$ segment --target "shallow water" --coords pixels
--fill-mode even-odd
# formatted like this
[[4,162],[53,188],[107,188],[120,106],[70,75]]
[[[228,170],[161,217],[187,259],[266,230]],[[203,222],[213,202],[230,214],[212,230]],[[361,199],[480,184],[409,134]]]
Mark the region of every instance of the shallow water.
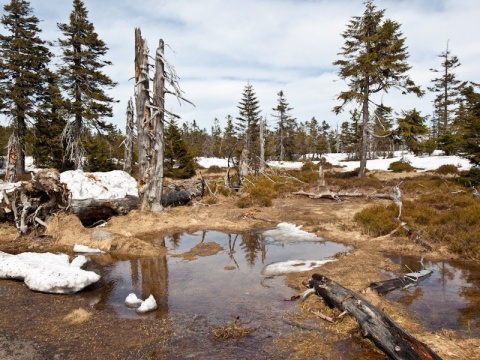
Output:
[[[80,294],[99,310],[114,310],[119,316],[138,317],[134,310],[125,307],[124,302],[128,294],[132,292],[143,299],[153,294],[160,308],[152,314],[157,317],[164,317],[171,313],[193,316],[205,316],[212,323],[225,323],[235,317],[252,320],[252,315],[257,312],[269,317],[278,312],[293,308],[293,304],[284,300],[297,293],[284,285],[282,277],[266,278],[261,274],[263,267],[273,262],[298,259],[321,260],[350,249],[341,244],[326,241],[292,242],[280,242],[268,237],[263,236],[261,232],[255,231],[242,234],[229,234],[216,231],[202,231],[190,234],[184,233],[155,240],[167,247],[169,255],[165,258],[125,260],[114,259],[107,255],[92,256],[89,268],[101,274],[102,278],[99,284],[89,291]],[[207,256],[188,261],[171,255],[180,254],[189,250],[201,242],[216,242],[224,249],[214,255]]]
[[[458,261],[440,262],[423,261],[425,268],[434,272],[426,279],[421,281],[417,286],[402,290],[396,290],[386,295],[387,299],[399,302],[406,307],[407,311],[419,320],[430,330],[450,329],[473,336],[480,336],[480,267]],[[404,266],[406,272],[421,270],[420,258],[416,257],[397,256],[390,257],[393,261]]]

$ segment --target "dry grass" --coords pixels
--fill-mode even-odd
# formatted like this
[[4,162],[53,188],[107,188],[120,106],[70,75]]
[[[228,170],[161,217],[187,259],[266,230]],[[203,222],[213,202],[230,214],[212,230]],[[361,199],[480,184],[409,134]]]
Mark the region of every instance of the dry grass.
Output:
[[240,339],[245,337],[253,333],[257,328],[248,327],[245,323],[242,323],[238,318],[224,325],[214,328],[213,333],[214,338],[218,340],[236,339]]
[[84,309],[80,308],[79,308],[75,310],[74,310],[63,318],[64,321],[70,324],[75,325],[84,323],[88,321],[89,321],[92,316],[92,313]]

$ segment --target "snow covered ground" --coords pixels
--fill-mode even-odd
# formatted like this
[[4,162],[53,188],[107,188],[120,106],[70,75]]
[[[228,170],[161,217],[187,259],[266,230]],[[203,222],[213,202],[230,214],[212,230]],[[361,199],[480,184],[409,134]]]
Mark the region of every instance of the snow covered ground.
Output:
[[[430,156],[416,156],[412,153],[400,152],[395,152],[395,158],[367,160],[367,170],[382,170],[387,171],[389,166],[392,162],[399,161],[402,157],[410,162],[412,166],[422,171],[434,170],[438,168],[442,165],[451,164],[457,166],[461,171],[470,169],[471,165],[468,160],[457,156],[445,156],[440,152],[436,152]],[[325,154],[324,156],[329,163],[343,167],[345,171],[350,171],[359,167],[359,161],[346,161],[347,155],[342,153],[336,154]],[[227,167],[227,159],[207,158],[202,157],[197,159],[198,163],[206,169],[213,165],[223,167]],[[270,161],[266,163],[272,167],[278,167],[292,169],[300,168],[305,163],[300,161],[291,162],[287,161],[282,162],[278,161]]]

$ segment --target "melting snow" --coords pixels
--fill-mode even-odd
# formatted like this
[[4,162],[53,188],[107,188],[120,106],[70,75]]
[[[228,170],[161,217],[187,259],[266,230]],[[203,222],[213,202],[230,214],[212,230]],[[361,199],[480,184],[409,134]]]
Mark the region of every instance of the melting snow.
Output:
[[141,303],[141,304],[136,310],[137,313],[145,313],[157,309],[157,304],[155,298],[151,294],[146,300]]
[[130,293],[127,297],[125,301],[125,305],[128,307],[138,308],[143,302],[142,300],[137,297],[134,293]]
[[100,276],[93,272],[80,269],[87,261],[84,256],[79,256],[69,264],[69,256],[65,254],[39,253],[30,253],[28,252],[15,255],[0,252],[0,278],[23,280],[27,287],[32,290],[48,293],[66,294],[75,293],[96,282],[100,279]]
[[278,224],[276,228],[264,231],[263,235],[270,237],[275,241],[287,242],[304,241],[323,241],[323,239],[318,237],[314,234],[301,230],[301,225],[299,226],[289,223],[283,222]]
[[95,253],[104,254],[105,252],[99,249],[93,248],[83,245],[79,244],[75,244],[73,250],[74,252],[79,253]]
[[66,171],[60,174],[60,181],[65,184],[72,194],[72,199],[77,200],[93,198],[99,200],[105,200],[123,198],[127,196],[133,196],[138,197],[138,188],[136,180],[126,172],[118,170],[107,172],[102,172],[86,173],[80,170]]
[[290,260],[281,262],[277,262],[267,265],[262,271],[262,275],[268,276],[281,275],[289,273],[296,272],[309,271],[326,263],[331,262],[337,260],[331,259],[327,259],[323,260]]

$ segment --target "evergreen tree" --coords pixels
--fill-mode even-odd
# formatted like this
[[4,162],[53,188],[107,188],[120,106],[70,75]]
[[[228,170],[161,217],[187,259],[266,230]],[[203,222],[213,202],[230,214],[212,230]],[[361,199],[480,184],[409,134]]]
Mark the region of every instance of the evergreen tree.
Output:
[[459,103],[460,92],[465,83],[457,79],[456,75],[453,71],[461,65],[458,58],[452,55],[451,54],[447,41],[447,49],[438,56],[443,59],[442,61],[440,70],[434,69],[430,70],[440,75],[432,80],[433,84],[435,84],[427,89],[437,94],[434,100],[435,112],[438,118],[438,134],[439,138],[444,136],[449,137],[452,133],[450,127],[457,107]]
[[112,117],[112,104],[114,100],[105,93],[104,89],[111,89],[116,85],[109,77],[102,72],[102,68],[112,63],[101,58],[107,53],[108,48],[102,40],[98,38],[93,25],[88,19],[88,13],[82,0],[73,0],[73,9],[70,15],[70,22],[56,24],[64,35],[64,39],[59,39],[59,43],[62,50],[62,58],[63,64],[59,67],[60,84],[67,97],[67,110],[74,120],[67,125],[65,133],[68,144],[67,150],[70,158],[75,164],[76,168],[81,169],[83,164],[84,151],[83,140],[88,129],[95,129],[100,132],[106,129],[106,124],[102,117]]
[[283,91],[278,92],[277,106],[271,110],[275,110],[275,113],[271,115],[276,118],[276,130],[278,142],[278,159],[281,161],[293,159],[294,151],[294,139],[295,119],[290,115],[290,111],[293,110],[289,105],[285,98]]
[[177,179],[184,179],[192,177],[195,173],[195,163],[194,158],[189,151],[187,144],[184,140],[181,132],[174,119],[172,117],[165,131],[165,137],[164,172],[165,176]]
[[36,115],[37,120],[34,125],[32,133],[33,137],[32,141],[33,145],[32,153],[36,167],[44,168],[56,168],[60,170],[64,170],[72,168],[73,164],[66,159],[65,152],[65,145],[61,135],[66,125],[65,105],[58,84],[58,78],[53,72],[47,71],[47,86],[39,102],[39,106]]
[[402,117],[397,119],[398,127],[398,134],[404,141],[408,149],[416,155],[421,154],[424,150],[424,143],[426,139],[422,137],[428,133],[428,129],[426,125],[426,118],[422,116],[416,109],[409,111],[402,111]]
[[22,175],[25,171],[25,146],[27,130],[27,122],[35,118],[37,101],[44,90],[47,67],[52,56],[45,41],[39,37],[41,30],[38,26],[39,20],[36,16],[32,15],[32,10],[28,1],[20,0],[13,0],[3,8],[5,12],[1,19],[1,23],[6,31],[6,35],[0,33],[0,111],[11,120],[13,138],[17,141],[15,172]]
[[307,137],[307,143],[308,151],[311,155],[312,159],[315,159],[317,154],[317,148],[319,133],[319,126],[318,122],[315,117],[312,117],[311,121],[309,123],[307,120],[306,124],[308,136]]
[[406,61],[409,55],[405,46],[405,39],[400,31],[400,25],[396,22],[389,19],[384,19],[384,10],[377,10],[372,0],[365,1],[366,8],[362,16],[354,16],[347,26],[346,30],[342,35],[346,42],[339,54],[344,58],[333,63],[340,67],[339,77],[344,80],[348,80],[349,90],[340,93],[337,98],[343,103],[333,109],[337,114],[342,111],[346,104],[353,102],[359,104],[362,110],[362,142],[360,148],[360,166],[359,177],[365,176],[368,149],[370,113],[369,106],[372,102],[374,94],[388,91],[392,87],[400,89],[405,93],[412,92],[419,96],[423,95],[421,90],[415,84],[406,73],[410,68]]
[[460,153],[477,166],[480,166],[480,91],[479,93],[480,84],[470,82],[469,84],[463,87],[461,91],[462,101],[462,105],[459,114],[459,121],[458,125],[460,134],[459,138],[459,142],[462,152]]
[[236,136],[235,129],[232,116],[229,114],[226,118],[227,122],[223,133],[223,137],[222,141],[224,145],[221,153],[221,157],[229,158],[237,155],[235,151],[238,145],[238,140]]
[[121,147],[122,142],[124,141],[125,137],[114,124],[107,124],[103,132],[88,131],[85,141],[85,147],[88,155],[87,156],[86,170],[91,172],[96,171],[105,172],[115,170],[120,170],[122,166],[120,161],[123,157],[124,153]]
[[260,115],[261,111],[259,108],[259,102],[255,93],[252,85],[248,83],[245,87],[242,96],[242,98],[238,106],[239,111],[239,115],[237,118],[236,129],[238,138],[244,140],[244,148],[249,151],[250,158],[249,159],[252,167],[257,170],[259,151],[259,124],[261,117]]

